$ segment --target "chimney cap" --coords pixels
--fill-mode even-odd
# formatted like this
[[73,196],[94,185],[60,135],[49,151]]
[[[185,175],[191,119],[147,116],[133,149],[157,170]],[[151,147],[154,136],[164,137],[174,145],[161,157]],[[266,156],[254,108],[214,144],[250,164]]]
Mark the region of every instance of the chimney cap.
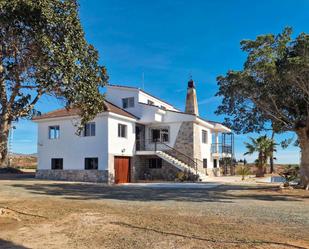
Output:
[[188,88],[195,88],[194,82],[191,78],[188,82]]

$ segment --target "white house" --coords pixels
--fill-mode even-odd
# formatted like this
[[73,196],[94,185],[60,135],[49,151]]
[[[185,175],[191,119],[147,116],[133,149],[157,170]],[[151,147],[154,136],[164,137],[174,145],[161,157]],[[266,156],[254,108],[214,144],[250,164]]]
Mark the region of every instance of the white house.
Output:
[[209,176],[215,176],[219,174],[219,160],[224,157],[233,157],[233,144],[232,137],[231,130],[222,124],[204,119],[199,116],[198,107],[194,83],[191,79],[188,83],[186,103],[186,110],[182,112],[168,103],[138,88],[124,86],[108,85],[106,92],[106,100],[104,106],[105,111],[97,115],[95,119],[86,124],[81,135],[76,135],[76,124],[79,119],[78,110],[74,109],[69,110],[63,109],[54,111],[38,116],[33,119],[38,125],[38,168],[36,178],[82,181],[90,181],[116,183],[133,182],[140,180],[174,180],[177,172],[182,171],[189,171],[200,176],[203,181]]

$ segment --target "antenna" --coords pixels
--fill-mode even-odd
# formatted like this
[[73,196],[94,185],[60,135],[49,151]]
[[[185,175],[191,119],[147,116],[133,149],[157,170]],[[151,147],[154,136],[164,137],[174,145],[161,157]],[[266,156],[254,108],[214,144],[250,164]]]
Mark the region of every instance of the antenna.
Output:
[[145,76],[144,72],[142,72],[142,87],[143,91],[145,88],[145,84],[144,80]]

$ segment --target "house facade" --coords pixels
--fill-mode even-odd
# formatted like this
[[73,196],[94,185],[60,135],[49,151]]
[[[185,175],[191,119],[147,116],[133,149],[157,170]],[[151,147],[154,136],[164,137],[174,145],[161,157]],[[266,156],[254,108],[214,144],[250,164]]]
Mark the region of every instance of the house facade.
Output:
[[174,180],[178,172],[186,171],[199,176],[200,180],[207,180],[207,177],[220,175],[219,161],[223,158],[231,158],[233,154],[233,142],[227,142],[226,137],[232,136],[230,129],[219,123],[203,119],[199,116],[196,92],[194,82],[190,80],[187,88],[186,107],[184,113],[168,103],[138,88],[123,86],[107,85],[106,95],[103,112],[97,115],[95,119],[85,125],[84,129],[80,135],[76,135],[76,125],[79,121],[78,110],[72,109],[68,110],[64,109],[54,111],[38,116],[32,120],[38,124],[38,166],[36,178],[78,181],[87,181],[117,183],[134,182],[141,180]]

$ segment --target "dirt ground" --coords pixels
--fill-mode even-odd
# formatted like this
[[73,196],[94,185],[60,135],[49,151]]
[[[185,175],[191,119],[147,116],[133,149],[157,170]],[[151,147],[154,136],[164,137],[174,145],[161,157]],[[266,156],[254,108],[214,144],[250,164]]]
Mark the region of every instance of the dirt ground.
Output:
[[151,188],[124,186],[108,186],[101,184],[89,184],[47,181],[20,177],[9,179],[0,179],[0,248],[69,248],[153,248],[213,248],[217,249],[224,248],[309,248],[309,193],[302,190],[281,190],[273,185],[248,185],[226,184],[209,189]]

